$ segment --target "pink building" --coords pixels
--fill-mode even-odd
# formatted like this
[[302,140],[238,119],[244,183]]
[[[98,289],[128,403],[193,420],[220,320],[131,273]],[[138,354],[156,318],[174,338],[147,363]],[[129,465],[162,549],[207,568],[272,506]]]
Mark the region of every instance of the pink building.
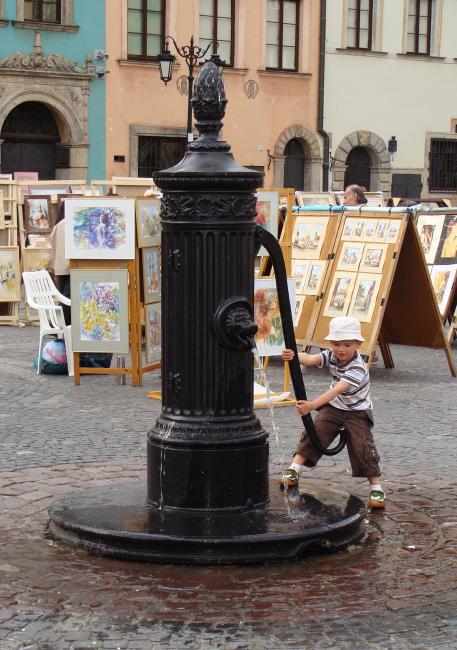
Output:
[[[107,78],[107,176],[152,176],[155,170],[175,164],[182,156],[186,146],[187,100],[187,64],[178,55],[172,81],[166,86],[161,82],[156,57],[163,48],[167,36],[172,35],[180,46],[189,44],[191,36],[203,47],[215,40],[219,43],[219,55],[229,64],[223,72],[228,104],[222,137],[231,143],[234,156],[242,164],[265,170],[265,187],[290,187],[315,191],[320,189],[322,172],[322,147],[317,128],[320,2],[316,0],[120,0],[107,3],[107,46],[109,74]],[[170,51],[176,53],[170,41]]]

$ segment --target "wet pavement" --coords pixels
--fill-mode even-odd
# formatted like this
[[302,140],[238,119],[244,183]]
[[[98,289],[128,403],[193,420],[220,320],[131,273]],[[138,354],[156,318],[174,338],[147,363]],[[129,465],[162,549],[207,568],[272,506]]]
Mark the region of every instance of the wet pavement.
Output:
[[[47,508],[60,497],[81,490],[122,483],[145,483],[146,433],[159,413],[160,403],[146,397],[146,391],[159,386],[158,374],[146,376],[143,389],[120,385],[111,377],[82,377],[79,388],[67,377],[35,375],[31,362],[38,346],[38,328],[0,328],[0,497],[1,501],[0,576],[0,650],[46,650],[102,648],[228,648],[306,648],[347,649],[456,648],[457,642],[457,455],[456,450],[457,380],[451,377],[442,351],[392,346],[396,369],[386,371],[379,362],[371,371],[376,423],[375,436],[382,458],[383,477],[388,496],[387,509],[369,514],[364,542],[336,554],[311,556],[293,563],[246,567],[189,567],[135,563],[91,556],[55,543],[47,534]],[[317,468],[302,475],[302,488],[325,486],[346,490],[366,500],[367,490],[364,480],[352,478],[345,450],[338,457],[324,459]],[[270,475],[277,476],[283,459],[288,460],[302,426],[292,407],[276,408],[274,412],[281,432],[279,446],[272,438]],[[310,397],[319,394],[328,384],[326,373],[313,368],[304,378]],[[281,388],[281,366],[272,362],[269,372],[274,387]],[[258,410],[265,427],[271,430],[268,411]],[[457,344],[453,343],[453,354],[457,360]]]

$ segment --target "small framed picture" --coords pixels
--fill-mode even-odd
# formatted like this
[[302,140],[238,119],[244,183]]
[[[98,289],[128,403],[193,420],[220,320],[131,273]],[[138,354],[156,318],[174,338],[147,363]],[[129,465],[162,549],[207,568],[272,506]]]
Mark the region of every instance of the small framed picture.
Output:
[[294,327],[298,327],[302,313],[305,301],[305,298],[297,298],[295,303],[294,318]]
[[452,264],[457,263],[457,214],[445,215],[445,218],[441,233],[440,240],[435,261],[438,264]]
[[160,249],[159,245],[154,247],[146,248],[142,249],[143,274],[144,304],[160,301],[161,295],[161,277],[160,254]]
[[51,200],[50,196],[28,196],[24,198],[24,213],[25,219],[24,228],[27,233],[41,234],[48,233],[52,230],[52,223]]
[[332,318],[338,316],[343,316],[347,315],[357,274],[344,271],[336,271],[333,278],[327,300],[323,315]]
[[371,243],[365,245],[365,249],[363,255],[359,271],[364,272],[382,273],[388,248],[388,244],[381,244]]
[[376,219],[366,219],[362,234],[362,241],[372,241],[375,235],[376,228],[378,220]]
[[417,222],[417,228],[421,245],[422,247],[427,264],[434,264],[444,225],[445,215],[419,215]]
[[324,217],[306,216],[297,216],[294,226],[292,237],[292,258],[297,259],[319,259],[321,250],[325,239],[329,218]]
[[441,315],[445,316],[449,307],[449,301],[451,297],[451,292],[456,278],[457,268],[457,264],[451,265],[437,265],[432,267],[430,275],[432,284],[438,304]]
[[140,248],[160,245],[161,236],[160,213],[160,200],[153,198],[138,198],[136,201],[136,211],[137,229],[138,245]]
[[380,243],[386,241],[388,230],[389,224],[389,220],[383,219],[379,219],[377,223],[374,236],[372,241]]
[[340,238],[343,240],[348,240],[352,239],[353,231],[354,233],[355,224],[357,220],[353,218],[348,218],[346,217],[344,221],[342,237]]
[[337,270],[357,271],[359,267],[364,249],[364,244],[356,242],[343,242],[337,265]]
[[367,274],[360,273],[357,277],[348,314],[350,316],[355,316],[362,322],[370,322],[374,311],[381,281],[383,276],[379,274]]
[[[258,326],[258,331],[255,337],[257,348],[260,356],[279,356],[285,345],[276,283],[275,279],[265,278],[259,278],[255,280],[254,289],[254,318],[255,322]],[[292,314],[294,314],[296,305],[295,294],[295,279],[291,278],[288,281],[289,298]]]
[[306,276],[302,286],[302,293],[306,295],[318,295],[321,290],[325,269],[327,264],[326,260],[322,260],[318,261],[311,261],[309,271]]
[[16,302],[20,300],[20,290],[21,278],[19,258],[19,247],[12,247],[0,246],[0,302]]
[[146,359],[148,363],[156,363],[160,361],[161,357],[161,302],[153,303],[145,305],[145,320],[146,342]]
[[394,219],[389,221],[389,224],[386,238],[386,242],[390,244],[397,243],[401,225],[401,220]]
[[296,280],[296,294],[303,294],[303,285],[311,262],[308,260],[292,260],[292,275]]
[[51,236],[49,233],[41,235],[35,234],[28,234],[26,237],[26,248],[32,248],[30,249],[39,248],[51,248]]
[[88,270],[72,269],[70,273],[71,277],[71,291],[72,337],[73,349],[77,352],[110,352],[129,353],[129,318],[128,295],[128,271],[124,269],[113,270],[99,269]]
[[52,259],[52,253],[51,248],[25,248],[23,251],[22,262],[23,260],[23,271],[32,272],[42,270],[46,270],[49,272],[53,272]]
[[354,225],[352,235],[352,239],[359,240],[363,239],[362,238],[366,223],[367,222],[363,219],[356,219]]
[[[275,191],[258,191],[256,194],[256,224],[267,230],[269,232],[276,238],[278,237],[278,222],[279,200],[279,193]],[[258,255],[262,257],[268,253],[265,248],[261,246]]]

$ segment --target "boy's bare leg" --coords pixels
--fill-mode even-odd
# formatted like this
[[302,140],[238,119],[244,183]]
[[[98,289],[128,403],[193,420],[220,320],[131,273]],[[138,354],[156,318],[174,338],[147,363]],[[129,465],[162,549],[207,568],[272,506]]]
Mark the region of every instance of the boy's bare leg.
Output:
[[305,458],[302,456],[298,454],[297,453],[294,457],[294,461],[292,461],[296,464],[303,465],[305,461]]

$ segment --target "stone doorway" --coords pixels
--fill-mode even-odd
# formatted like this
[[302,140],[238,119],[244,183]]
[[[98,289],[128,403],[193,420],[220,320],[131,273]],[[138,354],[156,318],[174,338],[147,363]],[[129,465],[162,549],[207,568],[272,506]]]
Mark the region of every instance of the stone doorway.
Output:
[[368,192],[370,190],[371,174],[371,165],[370,156],[367,150],[363,147],[355,147],[348,155],[346,161],[347,166],[344,179],[344,187],[355,184],[365,188]]
[[2,148],[2,173],[13,173],[17,171],[36,171],[40,180],[56,179],[56,146],[60,141],[59,129],[51,111],[42,103],[30,101],[18,105],[8,115],[2,127],[0,137],[3,141]]
[[284,151],[285,158],[284,179],[284,183],[285,187],[303,191],[305,184],[305,170],[306,158],[303,140],[296,138],[292,138],[286,145]]

